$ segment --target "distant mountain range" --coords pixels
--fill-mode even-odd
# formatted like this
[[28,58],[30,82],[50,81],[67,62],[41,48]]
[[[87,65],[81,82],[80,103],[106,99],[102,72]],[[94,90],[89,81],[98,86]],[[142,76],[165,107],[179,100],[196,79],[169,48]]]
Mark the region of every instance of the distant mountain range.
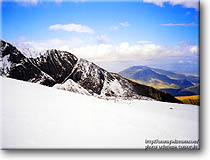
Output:
[[[137,83],[133,81],[123,77],[118,74],[109,72],[100,67],[95,64],[84,59],[77,58],[76,56],[70,53],[65,51],[61,51],[54,49],[44,51],[39,53],[34,56],[25,56],[31,54],[23,53],[14,46],[7,42],[0,40],[0,61],[1,65],[0,70],[1,76],[40,84],[64,90],[78,93],[105,99],[115,98],[128,99],[135,99],[156,100],[160,101],[178,103],[183,103],[174,97],[167,93],[159,90],[152,87]],[[191,86],[192,83],[183,81],[178,84],[181,84],[187,86]]]
[[150,67],[144,66],[132,66],[118,73],[121,75],[127,78],[135,81],[139,83],[154,87],[167,92],[174,96],[184,96],[199,95],[199,76],[197,75],[182,74],[164,70],[162,69],[158,69]]

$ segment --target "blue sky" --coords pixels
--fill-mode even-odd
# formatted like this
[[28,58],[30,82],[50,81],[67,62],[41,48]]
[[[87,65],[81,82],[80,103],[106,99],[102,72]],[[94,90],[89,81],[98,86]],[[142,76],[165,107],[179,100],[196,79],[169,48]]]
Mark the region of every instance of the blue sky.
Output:
[[[35,48],[40,49],[57,48],[63,50],[67,50],[80,57],[88,59],[96,63],[101,65],[107,69],[116,72],[133,64],[157,66],[158,68],[157,59],[163,67],[164,63],[177,64],[186,63],[186,65],[193,65],[192,69],[198,66],[199,24],[199,19],[198,0],[191,0],[184,3],[171,0],[165,0],[165,3],[157,0],[151,1],[143,0],[128,2],[107,1],[101,2],[73,1],[39,1],[35,0],[29,1],[25,0],[23,1],[2,1],[2,33],[1,38],[10,42],[17,44],[23,44]],[[170,59],[168,62],[164,62],[164,59]]]

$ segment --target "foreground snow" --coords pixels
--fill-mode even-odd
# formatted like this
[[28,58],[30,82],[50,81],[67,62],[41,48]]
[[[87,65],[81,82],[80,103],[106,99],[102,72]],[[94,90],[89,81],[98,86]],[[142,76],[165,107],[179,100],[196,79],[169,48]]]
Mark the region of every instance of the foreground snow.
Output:
[[0,77],[1,86],[2,126],[2,147],[5,148],[145,148],[145,140],[156,139],[167,140],[165,139],[176,140],[198,140],[199,114],[198,106],[178,104],[168,103],[155,101],[137,100],[128,101],[105,100],[90,96],[78,94],[44,86],[37,84]]

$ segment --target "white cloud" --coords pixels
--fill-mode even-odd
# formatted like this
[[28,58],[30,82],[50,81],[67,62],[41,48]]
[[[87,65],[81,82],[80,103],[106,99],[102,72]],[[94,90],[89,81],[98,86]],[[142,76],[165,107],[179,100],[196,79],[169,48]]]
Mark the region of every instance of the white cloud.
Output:
[[[184,44],[180,44],[173,46],[168,46],[160,45],[152,43],[141,43],[131,44],[127,42],[123,42],[119,44],[113,44],[103,43],[93,44],[92,42],[84,41],[80,39],[76,38],[66,40],[57,39],[53,39],[38,41],[22,42],[26,46],[38,50],[51,49],[55,49],[68,51],[73,54],[80,58],[83,58],[95,62],[109,62],[132,61],[136,61],[143,62],[147,60],[155,60],[164,59],[168,57],[176,57],[195,56],[200,53],[197,45]],[[100,40],[106,39],[104,35],[102,35],[97,38]]]
[[143,2],[150,3],[152,3],[161,7],[164,7],[164,3],[168,2],[169,3],[174,6],[177,5],[181,5],[186,8],[195,8],[197,11],[199,8],[199,0],[143,0]]
[[185,62],[183,60],[179,60],[178,63],[183,64]]
[[110,30],[117,30],[121,28],[122,27],[127,27],[132,26],[127,22],[120,22],[119,25],[114,25],[110,27]]
[[138,44],[147,44],[152,43],[152,41],[137,41]]
[[166,24],[160,24],[163,26],[197,26],[197,24],[193,23],[170,23]]
[[131,25],[127,22],[121,22],[120,25],[124,27],[129,27]]
[[104,35],[100,35],[96,37],[97,43],[100,44],[105,44],[110,42],[111,41],[107,36],[103,34]]
[[56,3],[60,3],[64,0],[55,0]]
[[72,38],[67,40],[57,39],[58,38],[54,38],[52,39],[36,41],[26,41],[22,42],[18,41],[14,45],[21,49],[22,48],[30,48],[34,50],[40,51],[48,49],[55,49],[67,51],[71,52],[71,48],[77,47],[81,47],[79,46],[84,45],[85,42],[80,39],[76,38]]
[[20,36],[16,38],[19,40],[17,41],[25,41],[26,39],[26,37],[24,36]]
[[196,45],[192,46],[191,45],[189,49],[192,54],[198,54],[199,50],[199,47]]
[[[35,6],[40,3],[47,1],[58,3],[60,3],[64,1],[62,0],[0,0],[1,3],[1,1],[8,2],[15,2],[25,7],[34,6]],[[70,1],[72,0],[67,0]]]
[[90,33],[90,34],[94,33],[94,30],[87,26],[79,24],[64,24],[66,25],[58,24],[54,24],[56,25],[49,26],[49,30],[62,30],[70,32],[74,32],[85,33]]
[[29,5],[34,6],[38,4],[38,0],[11,0],[18,3],[24,6],[31,6]]
[[175,46],[171,47],[160,45],[150,43],[148,44],[136,44],[132,45],[127,42],[124,42],[117,45],[108,44],[90,45],[82,47],[72,49],[72,53],[80,57],[91,60],[96,62],[97,61],[142,61],[152,59],[157,59],[166,57],[187,56],[192,56],[192,52],[195,53],[195,49],[191,46]]
[[114,25],[110,27],[110,30],[118,30],[119,28],[119,26],[116,26]]

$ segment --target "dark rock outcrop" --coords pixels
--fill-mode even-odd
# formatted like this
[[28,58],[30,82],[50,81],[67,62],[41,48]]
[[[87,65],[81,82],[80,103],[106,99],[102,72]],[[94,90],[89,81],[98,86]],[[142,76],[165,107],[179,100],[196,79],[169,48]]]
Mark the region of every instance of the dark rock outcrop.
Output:
[[30,59],[25,57],[19,50],[10,44],[6,42],[1,40],[0,44],[1,62],[2,63],[1,70],[1,75],[3,76],[7,76],[7,77],[25,81],[31,81],[29,82],[39,83],[48,86],[53,86],[56,82],[48,75],[43,72],[37,67],[31,63]]
[[35,58],[30,58],[31,63],[38,68],[52,77],[56,82],[57,83],[62,83],[64,80],[71,72],[78,59],[73,54],[63,51],[59,51],[54,49],[52,50],[48,50],[43,54],[39,57]]
[[89,91],[89,92],[98,94],[99,96],[101,93],[101,91],[104,85],[104,81],[107,80],[113,80],[114,78],[113,76],[106,71],[93,63],[83,59],[80,59],[77,63],[77,65],[70,76],[68,77],[73,80]]

